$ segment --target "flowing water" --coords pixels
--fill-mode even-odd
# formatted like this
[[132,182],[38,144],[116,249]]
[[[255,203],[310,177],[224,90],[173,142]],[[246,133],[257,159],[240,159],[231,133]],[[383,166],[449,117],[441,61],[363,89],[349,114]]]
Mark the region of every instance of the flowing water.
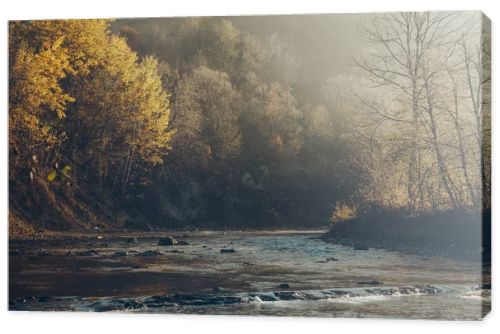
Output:
[[77,237],[44,241],[12,242],[10,246],[9,281],[10,310],[126,311],[131,312],[219,314],[337,317],[374,317],[452,319],[481,319],[491,307],[490,291],[481,289],[482,271],[480,263],[455,260],[441,257],[427,257],[373,249],[359,250],[318,240],[319,232],[280,231],[276,232],[197,232],[177,236],[178,240],[186,241],[189,245],[157,246],[160,233],[143,233]]

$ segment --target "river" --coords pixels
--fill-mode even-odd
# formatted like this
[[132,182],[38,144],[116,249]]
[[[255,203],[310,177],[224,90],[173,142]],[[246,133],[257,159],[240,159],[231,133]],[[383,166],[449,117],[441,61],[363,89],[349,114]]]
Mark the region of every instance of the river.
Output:
[[357,250],[350,247],[328,243],[318,238],[322,231],[236,232],[196,232],[175,236],[189,245],[157,246],[158,238],[166,233],[125,233],[85,235],[36,241],[11,241],[9,252],[9,310],[39,310],[102,311],[208,314],[337,317],[366,317],[477,320],[482,318],[491,307],[490,291],[480,289],[482,272],[481,264],[440,257],[413,255],[375,249]]

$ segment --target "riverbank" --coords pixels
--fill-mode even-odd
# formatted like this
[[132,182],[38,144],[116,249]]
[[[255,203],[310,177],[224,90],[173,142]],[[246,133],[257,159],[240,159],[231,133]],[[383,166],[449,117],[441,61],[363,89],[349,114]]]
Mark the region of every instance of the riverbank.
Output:
[[427,256],[437,255],[474,261],[482,261],[484,266],[489,266],[491,261],[491,211],[489,210],[483,213],[454,210],[438,213],[413,216],[401,211],[394,210],[390,211],[376,208],[362,214],[355,218],[334,224],[329,231],[322,238],[328,242],[348,245],[358,249],[377,248]]

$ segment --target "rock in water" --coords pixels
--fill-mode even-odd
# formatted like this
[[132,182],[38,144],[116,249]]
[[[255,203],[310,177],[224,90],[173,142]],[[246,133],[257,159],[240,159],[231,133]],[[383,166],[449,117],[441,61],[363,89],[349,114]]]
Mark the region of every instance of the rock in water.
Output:
[[175,250],[168,251],[166,252],[173,253],[184,253],[184,251],[179,251],[181,250],[173,249]]
[[185,246],[189,245],[189,242],[182,240],[180,241],[178,241],[177,245],[181,246]]
[[221,248],[220,253],[234,253],[236,252],[235,249],[231,248],[229,249],[222,249]]
[[355,284],[362,285],[382,285],[383,283],[383,282],[376,280],[372,280],[368,281],[360,281]]
[[138,242],[137,238],[133,237],[130,237],[126,239],[126,242],[130,244],[135,243],[137,243]]
[[282,289],[290,289],[290,285],[286,283],[282,283],[284,284],[280,284],[278,287]]
[[162,253],[156,250],[146,250],[146,251],[136,254],[136,256],[155,256],[162,255]]
[[167,237],[163,237],[159,239],[158,244],[160,246],[172,246],[177,244],[177,240],[172,237],[168,236]]
[[128,256],[128,253],[125,251],[118,251],[114,253],[110,256],[115,257],[124,257]]
[[69,256],[90,256],[99,255],[99,253],[95,250],[87,250],[85,251],[78,251],[72,252],[74,251],[69,251],[64,255]]

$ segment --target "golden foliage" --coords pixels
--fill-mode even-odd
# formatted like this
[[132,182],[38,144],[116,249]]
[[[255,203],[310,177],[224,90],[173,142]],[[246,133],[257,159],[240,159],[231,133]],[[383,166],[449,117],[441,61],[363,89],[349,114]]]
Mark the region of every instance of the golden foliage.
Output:
[[54,181],[57,176],[57,171],[55,170],[53,170],[49,172],[47,176],[47,180],[50,182]]
[[332,213],[330,218],[330,222],[334,224],[340,222],[348,220],[356,217],[357,215],[357,210],[355,206],[350,206],[345,203],[346,202],[339,201],[336,203],[336,207],[335,209]]
[[[16,153],[15,164],[28,165],[33,154],[37,154],[42,157],[56,154],[55,149],[67,144],[67,138],[79,133],[82,125],[87,124],[89,131],[99,131],[88,134],[94,139],[92,146],[72,143],[71,150],[80,149],[80,157],[115,156],[117,163],[123,165],[125,155],[129,155],[127,161],[136,157],[148,163],[157,164],[163,162],[162,158],[169,149],[173,131],[167,130],[169,122],[169,96],[164,90],[157,70],[158,62],[154,57],[147,57],[139,62],[137,55],[128,46],[126,40],[111,33],[108,28],[110,20],[44,20],[40,21],[16,21],[10,23],[9,53],[10,57],[9,100],[9,143]],[[112,147],[111,143],[123,143],[118,147]],[[105,152],[106,149],[118,151],[115,153]]]

